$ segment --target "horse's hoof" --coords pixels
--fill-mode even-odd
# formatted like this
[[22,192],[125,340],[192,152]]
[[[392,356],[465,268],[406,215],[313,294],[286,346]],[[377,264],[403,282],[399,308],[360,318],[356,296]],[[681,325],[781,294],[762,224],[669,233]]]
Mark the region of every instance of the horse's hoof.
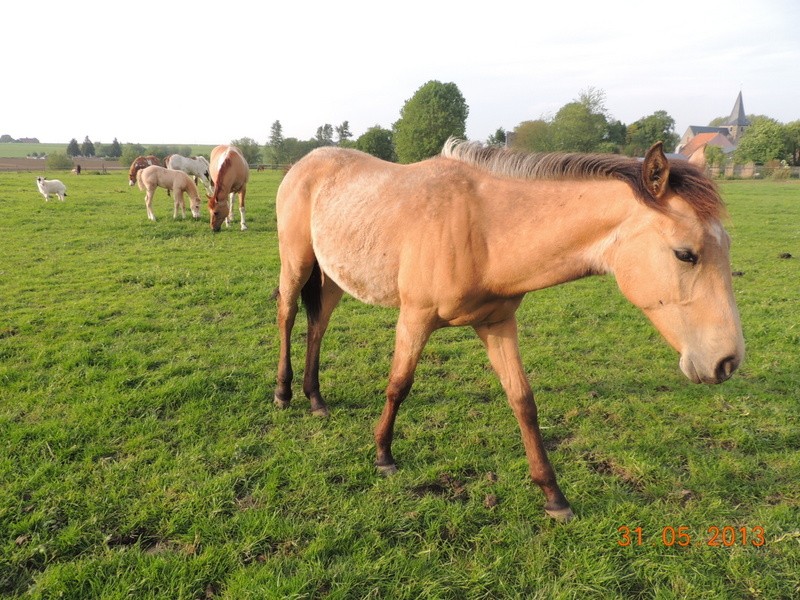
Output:
[[244,231],[248,229],[246,225],[241,225],[241,230]]
[[551,509],[545,508],[545,512],[548,516],[561,523],[566,523],[572,520],[575,516],[573,512],[569,506],[561,508],[553,508]]
[[274,398],[274,404],[277,408],[281,409],[285,409],[289,407],[290,405],[290,401],[281,399],[276,396]]
[[329,411],[327,407],[319,407],[321,408],[312,409],[311,414],[315,416],[324,418],[328,418],[330,415]]
[[388,465],[376,465],[376,468],[379,473],[380,474],[387,477],[396,474],[398,470],[395,464],[390,464]]

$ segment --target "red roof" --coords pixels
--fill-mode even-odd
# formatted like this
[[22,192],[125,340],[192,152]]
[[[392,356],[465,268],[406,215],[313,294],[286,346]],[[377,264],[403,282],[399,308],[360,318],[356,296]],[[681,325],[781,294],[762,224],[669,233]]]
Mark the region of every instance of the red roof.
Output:
[[728,138],[720,133],[701,133],[692,138],[680,151],[682,155],[689,157],[697,150],[709,145],[719,147],[725,152],[732,151],[735,147]]

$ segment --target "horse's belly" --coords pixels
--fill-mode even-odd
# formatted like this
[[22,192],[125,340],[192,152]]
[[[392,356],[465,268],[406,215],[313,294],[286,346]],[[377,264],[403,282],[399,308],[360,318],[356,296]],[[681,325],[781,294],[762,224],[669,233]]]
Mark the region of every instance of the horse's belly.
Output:
[[344,291],[363,302],[385,306],[399,306],[398,273],[398,259],[380,246],[379,242],[366,240],[362,231],[360,236],[328,236],[314,240],[314,251],[322,271],[341,287]]

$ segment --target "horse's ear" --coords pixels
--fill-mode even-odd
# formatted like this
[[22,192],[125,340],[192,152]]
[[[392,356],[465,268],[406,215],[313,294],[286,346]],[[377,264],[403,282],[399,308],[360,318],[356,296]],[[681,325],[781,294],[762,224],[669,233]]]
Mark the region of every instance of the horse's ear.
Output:
[[660,141],[654,144],[648,151],[644,159],[642,175],[644,185],[655,199],[660,199],[666,191],[668,183],[669,173],[669,163],[663,151],[663,143]]

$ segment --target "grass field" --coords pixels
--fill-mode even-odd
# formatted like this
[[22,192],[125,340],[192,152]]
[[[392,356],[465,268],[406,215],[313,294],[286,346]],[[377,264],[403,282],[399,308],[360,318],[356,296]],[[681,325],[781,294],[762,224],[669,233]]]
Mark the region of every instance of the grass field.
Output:
[[[0,143],[0,158],[23,158],[31,155],[35,152],[37,155],[48,154],[55,152],[65,154],[69,140],[62,143]],[[192,155],[202,154],[208,156],[215,145],[192,145]],[[103,143],[109,144],[114,140],[110,140]],[[149,144],[141,144],[146,147],[152,146]],[[224,141],[222,143],[228,143]]]
[[[310,416],[300,390],[291,408],[281,412],[271,405],[278,349],[273,291],[278,272],[274,201],[280,173],[252,173],[246,233],[233,228],[212,236],[207,221],[172,221],[168,198],[157,192],[155,224],[146,219],[142,193],[127,186],[127,174],[66,176],[67,201],[44,203],[30,174],[0,173],[0,290],[0,596],[44,599],[453,598],[651,598],[788,599],[800,595],[800,300],[800,182],[725,182],[721,188],[731,211],[734,281],[749,353],[732,380],[715,387],[691,385],[678,370],[677,357],[640,313],[624,301],[610,277],[592,278],[529,295],[519,312],[523,358],[537,395],[543,434],[562,487],[579,518],[563,526],[545,518],[540,491],[530,483],[517,425],[474,333],[466,329],[437,331],[423,354],[416,383],[398,418],[394,448],[401,472],[389,479],[374,473],[372,429],[379,416],[392,347],[394,311],[369,307],[346,297],[336,312],[323,348],[321,382],[333,415],[327,421]],[[302,364],[302,343],[295,343],[297,372]],[[298,318],[295,340],[301,342],[305,325]]]

